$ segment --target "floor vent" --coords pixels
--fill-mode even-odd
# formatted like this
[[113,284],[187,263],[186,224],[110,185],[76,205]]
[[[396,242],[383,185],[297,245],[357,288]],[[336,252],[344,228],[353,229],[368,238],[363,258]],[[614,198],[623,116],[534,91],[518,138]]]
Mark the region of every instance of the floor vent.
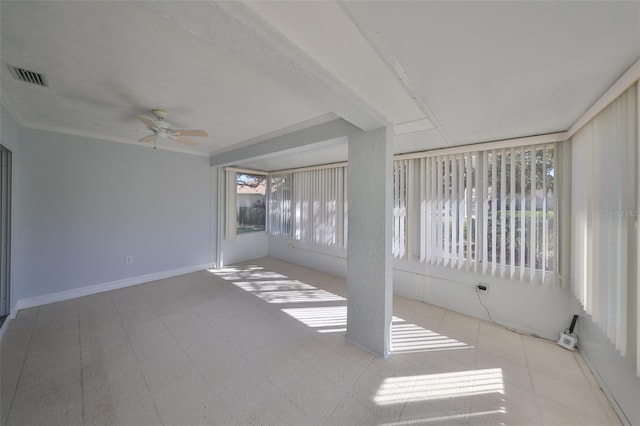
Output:
[[44,87],[48,87],[48,85],[44,74],[42,74],[32,71],[17,67],[7,64],[14,78],[20,81]]

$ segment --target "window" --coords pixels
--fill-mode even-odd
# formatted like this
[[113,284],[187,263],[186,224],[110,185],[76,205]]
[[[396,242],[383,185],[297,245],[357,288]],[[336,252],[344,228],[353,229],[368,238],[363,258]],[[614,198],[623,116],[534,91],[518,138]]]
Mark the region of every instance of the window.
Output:
[[293,174],[270,175],[269,192],[269,225],[268,230],[271,235],[287,236],[291,234],[291,210],[292,198]]
[[240,173],[236,173],[236,234],[240,234],[265,230],[266,218],[266,206],[265,201],[267,176]]
[[[557,235],[556,144],[462,152],[394,160],[393,169],[392,251],[394,258],[507,278],[553,283],[558,267]],[[270,175],[269,233],[328,246],[345,247],[347,226],[346,165]]]
[[537,270],[543,279],[546,274],[555,272],[556,259],[554,174],[555,176],[555,150],[553,146],[540,146],[523,149],[515,149],[483,152],[484,176],[483,194],[484,210],[483,256],[486,265],[490,264],[491,272],[510,275],[519,274],[522,279],[527,272],[532,279]]
[[392,238],[392,252],[395,259],[407,259],[407,174],[408,160],[401,160],[399,161],[394,161],[393,172],[393,194],[394,198],[393,211]]
[[297,171],[287,174],[275,174],[270,177],[269,224],[269,231],[270,235],[291,236],[294,240],[307,241],[322,245],[344,248],[346,240],[346,166]]
[[[410,175],[396,162],[395,170],[404,170],[401,174],[418,188],[411,192],[417,199],[412,205],[418,206],[414,214],[418,216],[419,240],[413,245],[421,262],[512,278],[545,280],[552,277],[557,265],[555,168],[556,167],[555,145],[543,145],[471,152],[428,157],[410,160],[409,169],[416,169]],[[398,215],[394,214],[394,255],[403,235],[402,221],[398,226]],[[401,191],[397,190],[395,210],[404,204]],[[396,176],[395,180],[403,181]]]

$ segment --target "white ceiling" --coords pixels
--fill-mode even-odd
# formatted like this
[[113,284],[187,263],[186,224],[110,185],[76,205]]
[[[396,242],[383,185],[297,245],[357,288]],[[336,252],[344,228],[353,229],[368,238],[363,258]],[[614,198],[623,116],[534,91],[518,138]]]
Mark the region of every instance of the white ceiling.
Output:
[[[134,142],[150,132],[134,118],[135,114],[150,115],[150,108],[164,108],[170,112],[169,121],[178,128],[205,129],[211,136],[207,138],[197,138],[201,145],[195,151],[206,154],[255,137],[324,115],[329,112],[207,42],[170,22],[159,13],[136,2],[61,2],[1,1],[1,19],[2,97],[20,121],[27,126],[91,135],[102,138]],[[50,88],[42,88],[14,80],[6,70],[5,63],[46,74]]]
[[[396,152],[408,152],[567,130],[640,55],[640,2],[453,2],[449,1],[239,2],[30,2],[1,1],[1,100],[22,125],[132,143],[148,133],[132,116],[157,107],[170,110],[169,120],[179,128],[205,128],[210,134],[193,153],[214,154],[338,116],[365,130],[386,124],[413,130],[396,138]],[[243,164],[264,170],[273,170],[346,159],[346,147],[343,142]],[[14,80],[6,70],[5,63],[45,73],[51,87],[34,87]]]
[[640,2],[557,2],[551,1],[448,2],[415,1],[411,2],[345,2],[345,7],[383,53],[402,66],[416,94],[428,104],[446,134],[448,144],[456,145],[542,134],[567,130],[640,55]]

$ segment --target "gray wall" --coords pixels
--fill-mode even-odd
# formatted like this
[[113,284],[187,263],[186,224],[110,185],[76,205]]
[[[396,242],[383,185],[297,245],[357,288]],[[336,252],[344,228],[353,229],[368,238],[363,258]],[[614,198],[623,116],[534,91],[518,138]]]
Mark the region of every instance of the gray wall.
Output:
[[16,254],[22,251],[22,241],[16,237],[20,234],[19,229],[23,228],[22,223],[21,205],[22,203],[20,186],[22,182],[18,173],[22,168],[22,156],[20,152],[20,128],[2,104],[0,106],[0,143],[12,151],[12,181],[11,232],[12,236],[11,247],[12,252],[11,283],[10,295],[11,299],[11,308],[12,310],[15,302],[15,284],[17,276],[15,267],[13,266],[18,258]]
[[[580,310],[580,317],[576,331],[579,338],[579,349],[605,390],[618,406],[617,408],[631,425],[640,425],[640,378],[637,377],[635,367],[618,353],[613,345],[599,328],[584,311]],[[578,301],[574,300],[577,308]]]
[[[208,158],[23,128],[20,132],[19,160],[14,166],[14,175],[19,184],[15,189],[18,198],[13,253],[13,304],[18,300],[210,262],[210,170]],[[126,265],[124,256],[134,256],[134,263]]]

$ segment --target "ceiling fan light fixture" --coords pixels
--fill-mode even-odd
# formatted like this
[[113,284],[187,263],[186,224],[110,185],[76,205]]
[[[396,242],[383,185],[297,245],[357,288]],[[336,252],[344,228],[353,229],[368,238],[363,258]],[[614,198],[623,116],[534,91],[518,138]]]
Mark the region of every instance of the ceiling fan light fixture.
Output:
[[165,110],[161,109],[152,109],[151,111],[154,116],[160,120],[164,120],[167,118],[168,114],[169,113]]
[[158,137],[170,139],[190,147],[194,147],[199,144],[195,141],[191,140],[187,136],[205,137],[209,135],[205,130],[173,129],[173,127],[166,119],[169,113],[165,110],[159,109],[152,109],[151,111],[157,121],[145,116],[135,116],[139,121],[146,125],[149,130],[151,130],[153,134],[140,139],[140,142],[149,142],[153,140],[155,149],[156,141]]

